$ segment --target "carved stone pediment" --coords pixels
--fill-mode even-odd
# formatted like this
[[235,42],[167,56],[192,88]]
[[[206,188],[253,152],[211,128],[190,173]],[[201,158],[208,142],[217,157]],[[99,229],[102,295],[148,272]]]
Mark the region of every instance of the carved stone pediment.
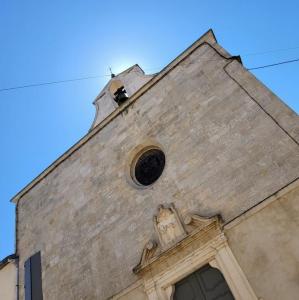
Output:
[[195,247],[200,247],[221,233],[221,219],[218,215],[210,218],[206,218],[195,214],[188,214],[183,217],[183,223],[173,204],[169,205],[160,205],[158,208],[158,213],[154,217],[154,227],[160,243],[152,240],[145,244],[139,264],[132,270],[136,274],[146,270],[150,266],[157,265],[160,261],[165,263],[165,259],[176,256],[178,253],[178,248],[181,251],[189,252],[191,242]]
[[189,233],[196,229],[197,230],[203,229],[205,227],[210,224],[216,219],[219,221],[221,221],[221,216],[219,215],[217,215],[211,218],[202,217],[198,215],[194,214],[187,214],[184,218],[184,222],[186,229],[188,232]]
[[140,266],[145,265],[146,265],[149,260],[154,257],[154,255],[157,250],[158,245],[157,244],[155,241],[150,240],[145,246],[142,253],[141,257],[140,262],[137,266],[133,268],[133,272],[136,273],[138,272]]

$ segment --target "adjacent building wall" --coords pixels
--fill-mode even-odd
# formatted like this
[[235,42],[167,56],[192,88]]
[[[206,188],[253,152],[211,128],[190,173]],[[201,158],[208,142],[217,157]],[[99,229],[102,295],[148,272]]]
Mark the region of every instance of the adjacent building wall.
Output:
[[5,266],[0,269],[0,299],[3,300],[16,300],[16,277],[17,279],[16,270],[16,266],[14,262],[12,261],[13,262],[8,262]]
[[235,256],[257,295],[263,299],[268,300],[293,300],[298,298],[299,292],[299,240],[298,236],[299,228],[299,180],[293,185],[288,187],[286,192],[281,193],[277,196],[273,196],[270,203],[261,209],[256,212],[249,213],[249,216],[244,216],[243,220],[225,231],[228,238],[229,244]]
[[[20,284],[23,285],[23,266],[26,259],[37,251],[41,251],[44,299],[106,299],[118,293],[139,279],[131,270],[138,262],[144,245],[153,235],[152,218],[159,204],[173,202],[180,212],[195,212],[203,216],[210,216],[220,213],[226,222],[234,218],[286,185],[299,175],[298,145],[223,69],[230,62],[219,55],[211,46],[204,44],[196,49],[175,67],[167,73],[124,112],[114,117],[107,125],[39,182],[20,199],[18,206],[17,246],[20,257]],[[166,167],[160,179],[151,188],[137,189],[130,180],[127,171],[133,152],[141,145],[159,144],[166,154]],[[243,69],[239,62],[235,62],[234,69]],[[269,93],[264,87],[260,93]],[[275,266],[268,273],[275,273]],[[220,47],[214,43],[214,47],[220,51]],[[255,85],[255,81],[251,81],[249,85]],[[274,96],[271,101],[279,101]],[[23,300],[23,288],[20,295]]]

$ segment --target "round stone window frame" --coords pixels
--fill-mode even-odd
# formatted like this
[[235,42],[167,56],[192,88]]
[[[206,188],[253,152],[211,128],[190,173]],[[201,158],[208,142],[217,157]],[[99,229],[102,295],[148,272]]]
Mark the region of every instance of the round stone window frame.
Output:
[[[126,172],[128,181],[132,186],[138,189],[146,189],[151,187],[159,180],[160,180],[164,173],[166,168],[167,163],[166,154],[163,148],[160,144],[156,143],[145,143],[138,146],[130,153],[129,158],[129,163],[126,168]],[[151,150],[159,150],[163,153],[165,158],[164,167],[160,175],[155,181],[148,185],[144,185],[137,180],[135,176],[135,168],[138,161],[142,155]]]

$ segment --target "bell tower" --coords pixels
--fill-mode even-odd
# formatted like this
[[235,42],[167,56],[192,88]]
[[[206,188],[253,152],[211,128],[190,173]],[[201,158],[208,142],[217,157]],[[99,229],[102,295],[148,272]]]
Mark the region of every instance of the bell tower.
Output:
[[139,65],[136,64],[124,71],[116,75],[111,72],[111,78],[104,88],[96,98],[93,103],[96,107],[96,114],[91,129],[100,123],[116,109],[124,103],[138,90],[151,79],[154,75],[146,75]]

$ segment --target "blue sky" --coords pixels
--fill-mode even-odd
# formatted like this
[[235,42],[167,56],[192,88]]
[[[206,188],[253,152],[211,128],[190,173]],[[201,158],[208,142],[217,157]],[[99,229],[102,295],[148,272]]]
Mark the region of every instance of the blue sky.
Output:
[[[219,43],[233,55],[241,55],[244,65],[249,68],[291,59],[299,58],[299,34],[298,1],[174,1],[98,1],[68,1],[64,0],[40,1],[31,1],[0,0],[0,35],[1,39],[0,58],[0,89],[27,84],[109,74],[109,66],[117,73],[137,62],[148,73],[156,72],[172,60],[210,28],[213,29]],[[91,103],[110,77],[104,76],[100,78],[54,85],[0,92],[0,131],[1,136],[0,159],[1,166],[0,181],[0,259],[14,252],[14,205],[8,201],[44,169],[88,131],[96,111]],[[255,71],[254,74],[298,113],[299,109],[299,62]],[[268,52],[263,54],[252,54],[259,52]]]

